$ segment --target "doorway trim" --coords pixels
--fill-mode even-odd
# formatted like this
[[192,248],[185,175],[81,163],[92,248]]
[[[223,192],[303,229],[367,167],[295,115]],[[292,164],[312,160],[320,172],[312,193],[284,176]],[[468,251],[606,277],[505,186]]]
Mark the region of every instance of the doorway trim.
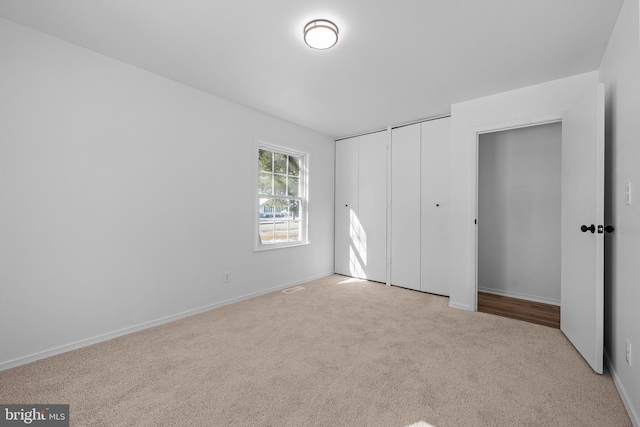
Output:
[[478,291],[478,226],[477,222],[478,216],[478,205],[479,199],[478,195],[479,153],[479,149],[480,135],[490,133],[561,122],[566,110],[552,113],[533,116],[504,121],[479,126],[472,128],[475,135],[475,155],[471,167],[473,180],[473,201],[471,205],[473,210],[472,214],[475,221],[474,231],[471,235],[471,239],[470,246],[473,252],[471,273],[473,274],[472,280],[474,284],[472,293],[468,295],[469,304],[472,311],[478,311],[478,305],[477,297]]
[[474,222],[476,211],[476,150],[477,133],[496,129],[512,127],[548,121],[562,120],[566,114],[584,95],[588,91],[599,82],[599,74],[596,70],[586,73],[521,88],[451,105],[452,126],[451,131],[450,188],[450,215],[453,226],[450,231],[449,265],[450,283],[450,307],[471,311],[476,309],[475,264],[475,227]]

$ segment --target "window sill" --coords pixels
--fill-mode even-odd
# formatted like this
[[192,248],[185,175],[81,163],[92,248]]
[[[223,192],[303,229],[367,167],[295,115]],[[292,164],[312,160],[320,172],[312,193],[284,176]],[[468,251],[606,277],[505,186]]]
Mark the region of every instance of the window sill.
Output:
[[310,244],[310,242],[306,241],[308,242],[291,243],[285,244],[263,245],[255,248],[253,252],[260,252],[274,250],[279,249],[283,249],[295,247],[305,246]]

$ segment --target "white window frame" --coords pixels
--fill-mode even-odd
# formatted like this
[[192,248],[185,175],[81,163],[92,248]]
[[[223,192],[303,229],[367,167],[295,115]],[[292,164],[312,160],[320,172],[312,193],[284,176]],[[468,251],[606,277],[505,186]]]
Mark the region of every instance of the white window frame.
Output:
[[[308,237],[308,187],[309,153],[291,148],[273,144],[260,140],[258,140],[254,150],[254,167],[255,179],[254,183],[255,205],[255,214],[254,218],[255,228],[255,251],[260,251],[276,249],[306,245],[310,243]],[[285,195],[273,195],[268,198],[286,199],[290,200],[296,199],[300,200],[299,233],[299,240],[273,243],[262,243],[260,235],[260,200],[267,196],[259,194],[259,154],[261,149],[267,150],[282,154],[296,156],[300,157],[300,166],[299,181],[300,179],[299,194],[297,197]]]

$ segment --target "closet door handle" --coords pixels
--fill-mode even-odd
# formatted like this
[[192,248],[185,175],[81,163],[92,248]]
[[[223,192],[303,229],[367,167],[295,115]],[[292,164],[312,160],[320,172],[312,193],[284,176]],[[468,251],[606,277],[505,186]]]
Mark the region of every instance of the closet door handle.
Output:
[[593,223],[591,226],[587,227],[586,225],[582,225],[581,227],[581,231],[584,232],[591,231],[591,233],[595,233],[595,226]]

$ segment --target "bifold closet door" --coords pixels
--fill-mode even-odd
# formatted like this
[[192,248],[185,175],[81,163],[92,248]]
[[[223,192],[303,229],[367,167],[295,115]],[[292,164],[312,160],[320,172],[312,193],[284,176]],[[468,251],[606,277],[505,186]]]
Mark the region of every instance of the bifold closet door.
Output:
[[420,228],[421,216],[420,212],[421,206],[421,124],[416,124],[397,128],[392,130],[391,193],[391,284],[420,291],[421,271],[421,235]]
[[387,272],[387,242],[386,237],[387,215],[386,211],[387,187],[387,132],[380,132],[347,139],[336,142],[335,229],[335,273],[376,281],[386,282]]
[[449,220],[448,177],[449,171],[451,118],[443,118],[422,123],[421,136],[421,156],[422,160],[421,169],[421,291],[448,296],[449,292],[448,264],[448,235],[450,228]]
[[358,213],[358,171],[359,167],[358,150],[358,137],[336,141],[335,204],[335,254],[334,267],[336,273],[357,277],[361,276],[362,272],[357,261],[352,241],[352,233],[351,226],[352,218]]
[[387,199],[387,132],[379,132],[359,137],[359,182],[358,189],[359,193],[358,214],[352,224],[357,235],[359,245],[356,251],[356,255],[364,273],[363,278],[386,283],[387,223],[386,203]]

